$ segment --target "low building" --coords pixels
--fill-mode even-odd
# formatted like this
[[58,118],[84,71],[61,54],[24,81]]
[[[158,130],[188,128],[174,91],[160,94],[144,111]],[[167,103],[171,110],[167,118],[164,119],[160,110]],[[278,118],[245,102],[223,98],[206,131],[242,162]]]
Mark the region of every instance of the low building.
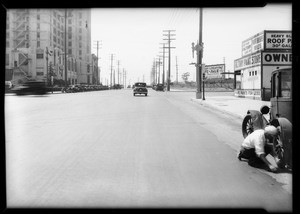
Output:
[[269,31],[265,30],[247,39],[242,42],[242,57],[234,61],[234,80],[240,79],[240,86],[235,88],[235,96],[248,98],[269,101],[271,94],[271,83],[270,83],[272,71],[282,68],[288,68],[292,66],[292,31]]

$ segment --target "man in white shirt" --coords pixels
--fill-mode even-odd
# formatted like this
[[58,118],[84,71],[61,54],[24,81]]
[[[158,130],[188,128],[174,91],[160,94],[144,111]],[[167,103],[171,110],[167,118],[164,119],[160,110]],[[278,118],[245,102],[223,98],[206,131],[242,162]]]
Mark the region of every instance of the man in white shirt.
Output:
[[262,164],[266,164],[269,170],[273,172],[277,172],[277,166],[273,166],[266,158],[267,154],[272,154],[274,157],[273,153],[273,149],[271,145],[267,145],[267,139],[269,139],[271,143],[273,139],[273,138],[277,136],[279,132],[277,128],[273,126],[266,126],[265,129],[260,129],[255,131],[246,137],[242,143],[240,151],[238,155],[238,159],[241,160],[242,158],[247,159],[248,159],[248,164],[255,167]]

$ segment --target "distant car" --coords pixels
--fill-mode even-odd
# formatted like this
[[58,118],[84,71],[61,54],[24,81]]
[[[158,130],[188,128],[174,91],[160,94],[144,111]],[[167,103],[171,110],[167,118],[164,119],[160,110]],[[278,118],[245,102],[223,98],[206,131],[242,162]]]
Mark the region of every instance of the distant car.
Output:
[[17,95],[40,95],[45,94],[48,92],[48,88],[46,87],[45,82],[41,81],[30,80],[30,81],[25,82],[23,85],[17,86],[12,89],[13,90],[11,91]]
[[164,91],[164,85],[162,84],[157,84],[155,88],[156,91]]
[[137,94],[144,94],[146,97],[148,93],[148,91],[146,83],[142,82],[138,82],[134,84],[133,95],[135,96]]

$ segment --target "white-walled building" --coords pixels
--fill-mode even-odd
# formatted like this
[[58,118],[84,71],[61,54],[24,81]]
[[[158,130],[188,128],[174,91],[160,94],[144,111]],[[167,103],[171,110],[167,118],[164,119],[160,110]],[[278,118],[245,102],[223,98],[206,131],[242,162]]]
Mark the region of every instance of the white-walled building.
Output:
[[[55,80],[65,80],[65,45],[66,39],[67,55],[67,74],[68,84],[84,83],[88,83],[88,79],[93,79],[89,73],[91,65],[91,9],[9,9],[7,13],[6,44],[6,67],[7,73],[12,73],[12,80],[15,84],[29,78],[47,81],[47,76],[53,75]],[[66,24],[67,35],[65,39],[65,25]],[[65,24],[65,13],[67,18]]]
[[277,69],[291,67],[292,65],[292,31],[263,31],[242,42],[242,57],[234,61],[234,66],[235,80],[237,75],[240,75],[241,84],[240,88],[236,88],[235,93],[236,96],[262,100],[270,100],[271,92],[271,82],[270,84],[272,70],[273,71]]

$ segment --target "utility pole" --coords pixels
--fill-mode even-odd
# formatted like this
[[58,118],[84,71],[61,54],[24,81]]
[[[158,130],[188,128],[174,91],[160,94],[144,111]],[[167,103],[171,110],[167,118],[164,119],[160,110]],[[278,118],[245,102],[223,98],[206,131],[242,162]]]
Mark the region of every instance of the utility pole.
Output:
[[163,57],[162,55],[163,59],[163,74],[162,83],[165,87],[165,43],[159,43],[163,45],[162,50],[163,48],[163,53],[162,51]]
[[178,66],[177,55],[176,58],[176,83],[178,83]]
[[155,62],[158,63],[158,67],[159,65],[158,70],[158,84],[160,84],[160,69],[161,65],[160,67],[161,63],[160,59],[161,59],[159,55],[158,58],[159,56],[158,61]]
[[169,58],[168,63],[168,67],[167,82],[167,91],[170,91],[170,84],[171,68],[171,48],[175,48],[176,47],[171,47],[171,40],[176,40],[173,38],[171,38],[171,36],[175,36],[177,34],[172,34],[170,33],[176,31],[174,30],[163,30],[164,32],[168,32],[168,34],[164,34],[162,35],[169,37],[166,39],[162,39],[164,40],[168,40],[168,47],[167,47],[169,52],[168,56]]
[[112,72],[113,68],[113,54],[111,54],[111,67],[110,80],[110,87],[112,87],[112,74],[113,70]]
[[118,84],[120,84],[120,71],[119,70],[120,60],[117,61],[118,67],[118,79],[117,77],[118,81]]
[[125,69],[123,67],[123,81],[124,89],[126,89],[126,80],[127,74],[125,73],[127,73]]
[[194,43],[192,43],[192,50],[195,51],[195,49],[197,54],[196,73],[197,90],[196,93],[196,99],[201,99],[202,97],[202,91],[201,87],[202,81],[202,63],[203,51],[202,32],[202,20],[203,22],[202,8],[200,8],[199,11],[199,42],[194,48]]
[[67,72],[67,9],[65,9],[64,26],[65,33],[64,37],[65,35],[64,41],[65,39],[64,44],[64,55],[65,67],[64,65],[65,71],[65,87],[69,86],[68,85]]
[[97,57],[96,72],[96,76],[95,74],[96,78],[96,83],[97,85],[100,80],[100,72],[99,70],[99,75],[98,77],[98,72],[99,68],[98,63],[99,58],[98,55],[98,51],[100,47],[99,46],[99,42],[97,39],[96,44],[97,54],[96,58]]

